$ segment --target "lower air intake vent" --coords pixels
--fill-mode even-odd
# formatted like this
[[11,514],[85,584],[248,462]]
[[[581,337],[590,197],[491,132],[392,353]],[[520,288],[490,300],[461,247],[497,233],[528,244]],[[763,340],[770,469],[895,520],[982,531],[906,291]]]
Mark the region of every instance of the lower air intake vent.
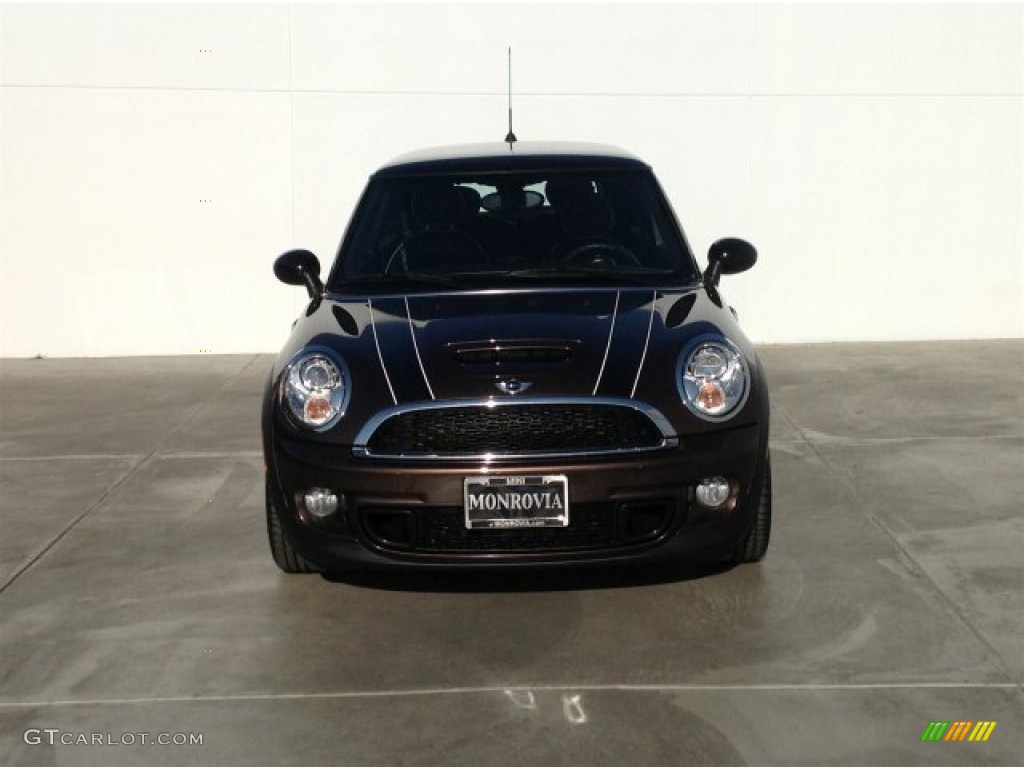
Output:
[[462,507],[435,507],[408,509],[381,507],[362,508],[360,516],[362,529],[371,542],[380,549],[398,552],[483,554],[497,552],[538,553],[548,551],[612,550],[651,541],[662,535],[670,526],[675,506],[670,498],[618,504],[607,502],[571,505],[570,526],[563,528],[484,529],[467,529]]

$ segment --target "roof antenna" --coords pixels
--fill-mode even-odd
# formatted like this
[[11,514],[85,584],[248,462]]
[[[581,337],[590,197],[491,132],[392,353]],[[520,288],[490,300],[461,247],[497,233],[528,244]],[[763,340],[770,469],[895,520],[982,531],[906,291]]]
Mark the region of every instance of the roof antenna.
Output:
[[512,144],[516,142],[517,138],[514,133],[512,127],[512,108],[511,104],[512,84],[512,55],[511,48],[509,45],[508,52],[508,119],[509,129],[504,141],[510,145],[510,151],[512,148]]

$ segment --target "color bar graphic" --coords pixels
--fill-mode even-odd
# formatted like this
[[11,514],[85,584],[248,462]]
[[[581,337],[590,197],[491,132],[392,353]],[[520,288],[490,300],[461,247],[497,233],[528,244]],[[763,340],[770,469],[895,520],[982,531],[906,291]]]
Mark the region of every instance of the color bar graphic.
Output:
[[921,736],[921,742],[935,742],[939,741],[954,742],[970,741],[983,742],[988,740],[995,728],[997,721],[930,721]]

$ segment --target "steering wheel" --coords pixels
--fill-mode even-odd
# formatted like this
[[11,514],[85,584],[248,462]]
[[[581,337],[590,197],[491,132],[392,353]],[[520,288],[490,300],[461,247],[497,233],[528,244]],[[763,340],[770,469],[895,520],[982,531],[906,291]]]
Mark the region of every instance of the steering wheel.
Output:
[[609,241],[598,241],[579,245],[568,250],[557,262],[560,267],[570,266],[611,267],[622,265],[642,266],[638,256],[631,250],[625,246]]

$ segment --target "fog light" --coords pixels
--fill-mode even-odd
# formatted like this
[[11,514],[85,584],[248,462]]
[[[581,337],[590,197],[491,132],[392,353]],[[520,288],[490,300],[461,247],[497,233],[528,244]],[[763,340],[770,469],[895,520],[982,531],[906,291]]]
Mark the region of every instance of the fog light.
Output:
[[729,499],[731,490],[729,482],[723,477],[704,478],[696,487],[696,496],[699,503],[708,508],[717,508],[723,505]]
[[338,507],[338,498],[336,494],[328,489],[314,488],[306,491],[304,495],[304,503],[306,511],[315,518],[320,519],[328,516],[336,511]]

